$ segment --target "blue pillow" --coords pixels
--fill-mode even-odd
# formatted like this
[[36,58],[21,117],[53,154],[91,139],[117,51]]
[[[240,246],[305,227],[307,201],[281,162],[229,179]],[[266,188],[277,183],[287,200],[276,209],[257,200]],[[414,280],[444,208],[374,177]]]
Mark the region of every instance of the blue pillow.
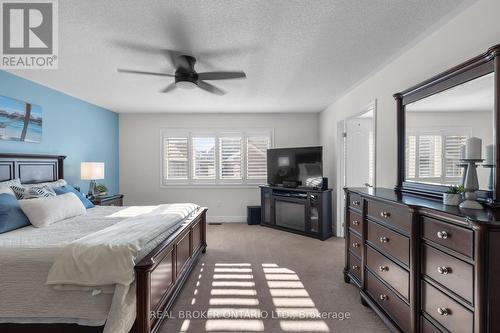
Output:
[[0,196],[0,234],[27,226],[31,225],[30,224],[29,220],[23,212],[19,205],[17,199],[13,195],[5,193],[1,193]]
[[93,208],[94,204],[88,199],[79,191],[74,188],[74,187],[70,185],[66,185],[64,186],[53,188],[53,189],[57,195],[59,195],[67,193],[74,193],[81,201],[85,207],[86,208]]

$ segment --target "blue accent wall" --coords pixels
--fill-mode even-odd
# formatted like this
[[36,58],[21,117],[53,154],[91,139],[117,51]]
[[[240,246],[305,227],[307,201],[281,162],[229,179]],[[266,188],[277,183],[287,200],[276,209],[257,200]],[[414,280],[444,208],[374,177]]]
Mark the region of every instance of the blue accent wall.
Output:
[[88,181],[80,181],[80,162],[105,162],[105,180],[96,182],[105,184],[111,193],[119,193],[119,145],[118,114],[47,87],[0,70],[0,95],[39,105],[43,110],[42,143],[32,143],[0,140],[0,152],[7,153],[26,153],[60,155],[66,155],[65,166],[65,178],[70,184],[80,186],[83,192],[88,191]]

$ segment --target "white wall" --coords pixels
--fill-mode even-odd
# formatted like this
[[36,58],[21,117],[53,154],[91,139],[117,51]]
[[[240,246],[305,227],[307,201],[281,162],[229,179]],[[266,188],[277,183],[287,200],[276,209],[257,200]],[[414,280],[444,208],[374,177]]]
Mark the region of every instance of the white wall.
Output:
[[209,221],[236,222],[246,221],[246,205],[260,205],[260,193],[258,187],[244,188],[160,188],[160,128],[176,128],[274,128],[274,146],[279,147],[306,146],[319,145],[319,114],[163,114],[159,115],[129,114],[120,114],[119,118],[120,140],[120,189],[125,195],[125,205],[142,205],[173,202],[192,202],[209,207],[208,215]]
[[[407,51],[376,73],[351,90],[332,104],[329,108],[321,113],[320,118],[321,142],[324,148],[325,176],[333,180],[335,175],[337,122],[359,112],[363,107],[376,98],[377,102],[377,177],[377,186],[393,187],[396,181],[397,161],[396,132],[396,105],[392,95],[416,84],[456,65],[485,51],[491,46],[500,43],[500,21],[497,16],[500,11],[500,0],[479,0],[432,33],[415,44],[410,46]],[[365,56],[369,57],[369,49]],[[337,182],[331,182],[334,187]]]

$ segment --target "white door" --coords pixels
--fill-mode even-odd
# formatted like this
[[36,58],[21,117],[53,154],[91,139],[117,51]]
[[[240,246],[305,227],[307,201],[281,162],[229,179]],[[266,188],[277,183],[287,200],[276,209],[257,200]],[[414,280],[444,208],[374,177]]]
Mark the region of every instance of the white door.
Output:
[[376,100],[365,108],[357,115],[344,120],[339,125],[339,158],[338,162],[340,182],[340,186],[337,193],[337,215],[340,222],[337,227],[337,235],[343,235],[345,201],[343,187],[375,187],[375,167],[376,163],[375,159],[376,149],[375,145],[376,113]]

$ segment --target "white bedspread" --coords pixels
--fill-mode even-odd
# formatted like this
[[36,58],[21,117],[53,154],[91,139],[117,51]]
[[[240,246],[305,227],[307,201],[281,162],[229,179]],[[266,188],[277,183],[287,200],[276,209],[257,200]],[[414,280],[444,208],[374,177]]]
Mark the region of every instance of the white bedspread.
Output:
[[135,280],[134,267],[139,251],[160,234],[164,233],[183,220],[199,207],[194,204],[166,204],[157,206],[154,210],[148,213],[126,219],[118,223],[74,241],[66,246],[56,259],[48,275],[47,284],[57,284],[87,286],[104,286],[118,284],[128,286]]
[[[193,212],[197,206],[174,206],[120,207],[98,207],[88,210],[88,215],[62,221],[45,228],[27,227],[0,235],[0,267],[9,267],[0,271],[0,322],[16,322],[20,323],[33,322],[76,323],[96,326],[105,324],[105,332],[127,332],[135,319],[135,283],[131,283],[130,273],[125,275],[129,277],[123,281],[112,274],[106,276],[111,280],[102,280],[90,266],[89,254],[96,254],[102,250],[91,250],[91,243],[104,250],[105,258],[117,254],[111,249],[110,243],[121,244],[120,256],[134,256],[135,260],[129,261],[121,268],[129,267],[133,270],[133,265],[177,229],[174,215],[179,217],[178,223],[186,215]],[[78,249],[81,258],[88,261],[82,266],[78,263],[79,269],[87,270],[86,283],[97,277],[96,282],[80,284],[94,286],[83,288],[64,285],[57,290],[46,284],[48,273],[55,261],[63,260],[67,249]],[[161,225],[156,233],[150,228],[144,233],[140,231],[140,222]],[[104,282],[111,282],[108,287],[113,293],[95,293],[96,288],[106,290],[106,286],[98,287]],[[126,243],[132,244],[129,252],[122,250]],[[96,259],[101,268],[106,267],[101,259]],[[69,266],[61,265],[62,269],[71,272]],[[92,243],[99,238],[103,243]],[[164,217],[155,220],[154,215]],[[128,226],[130,235],[124,231]],[[120,237],[112,237],[113,232]],[[117,284],[124,281],[129,284]],[[58,272],[57,277],[63,276]]]

